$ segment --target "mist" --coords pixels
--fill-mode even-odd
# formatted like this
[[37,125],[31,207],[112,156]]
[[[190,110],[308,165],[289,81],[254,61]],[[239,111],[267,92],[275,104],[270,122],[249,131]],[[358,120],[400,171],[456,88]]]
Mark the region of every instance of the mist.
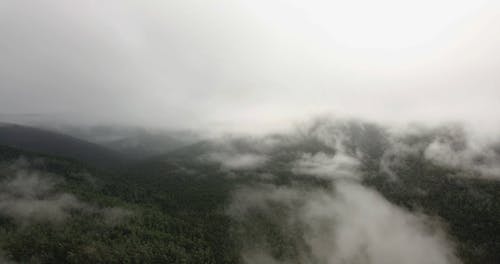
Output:
[[[39,163],[44,161],[39,160],[35,161],[30,161],[26,159],[21,159],[9,164],[0,164],[0,216],[9,218],[21,226],[42,222],[46,222],[56,224],[63,224],[75,213],[81,213],[100,216],[107,225],[114,225],[121,222],[128,217],[132,215],[132,211],[117,207],[104,208],[96,206],[80,200],[74,194],[58,190],[58,188],[64,181],[60,176],[44,172],[34,169],[32,163]],[[85,177],[92,177],[87,175],[82,175]]]
[[[43,261],[66,260],[104,263],[144,259],[152,262],[278,264],[310,263],[383,264],[453,264],[498,260],[497,241],[490,241],[498,232],[498,191],[500,180],[500,1],[488,0],[398,0],[310,1],[288,0],[154,1],[108,0],[68,1],[60,0],[32,1],[5,0],[0,3],[0,128],[6,131],[1,141],[0,190],[0,231],[18,236],[1,240],[0,262],[46,257]],[[62,256],[56,240],[51,254],[15,250],[26,246],[22,231],[40,224],[77,228],[87,244],[81,244],[64,229],[54,230],[67,240],[69,254]],[[11,159],[24,155],[50,158],[51,166],[37,166],[38,159]],[[87,226],[86,217],[92,217],[92,227]],[[40,237],[50,235],[36,229]]]
[[[411,209],[388,199],[387,193],[381,193],[379,187],[371,185],[371,181],[377,178],[401,188],[406,195],[430,199],[425,186],[412,186],[411,182],[425,181],[425,177],[435,177],[432,181],[456,181],[460,184],[462,178],[498,181],[500,177],[497,166],[499,156],[497,141],[489,142],[468,132],[464,127],[457,124],[434,126],[386,127],[358,120],[329,119],[321,118],[279,135],[233,137],[215,141],[210,148],[212,153],[226,153],[225,158],[207,160],[219,164],[229,179],[249,177],[245,169],[258,170],[254,181],[243,182],[232,193],[231,203],[225,212],[238,223],[235,234],[241,244],[241,255],[244,263],[454,263],[462,263],[457,254],[455,238],[449,234],[446,222],[432,211],[424,212],[418,207]],[[423,175],[407,170],[416,162],[427,162],[432,169],[433,164],[444,170],[438,176]],[[265,156],[269,166],[262,162],[241,162],[240,166],[228,166],[246,155],[254,157]],[[297,176],[291,182],[284,184],[277,175],[285,173]],[[274,239],[269,233],[279,237]]]
[[252,213],[259,212],[270,218],[276,217],[281,230],[297,249],[296,256],[286,256],[281,260],[275,258],[270,250],[271,246],[262,241],[255,241],[256,234],[248,233],[244,251],[242,253],[245,263],[372,263],[460,263],[454,252],[454,245],[447,237],[438,222],[427,216],[413,214],[391,204],[376,192],[356,184],[342,181],[337,183],[332,191],[305,191],[298,188],[282,188],[268,187],[241,190],[237,194],[230,210],[231,215],[240,221],[255,221],[252,217]]
[[340,117],[352,117],[394,123],[417,121],[427,123],[450,121],[466,122],[483,130],[498,131],[500,94],[498,70],[500,59],[499,4],[495,1],[366,1],[362,0],[346,3],[338,1],[224,1],[216,4],[197,0],[166,2],[100,1],[70,2],[58,0],[22,2],[10,0],[2,2],[0,10],[0,30],[3,40],[0,44],[0,112],[4,121],[32,120],[70,123],[79,125],[114,124],[154,127],[168,127],[220,131],[257,132],[276,130],[318,114],[328,113]]

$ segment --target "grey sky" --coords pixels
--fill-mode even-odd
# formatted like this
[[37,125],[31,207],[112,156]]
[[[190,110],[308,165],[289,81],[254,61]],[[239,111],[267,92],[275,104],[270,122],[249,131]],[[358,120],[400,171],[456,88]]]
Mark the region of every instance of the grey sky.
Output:
[[212,127],[265,129],[316,114],[330,113],[386,121],[428,121],[459,120],[492,126],[500,125],[500,2],[484,0],[438,0],[402,1],[390,0],[320,1],[275,0],[241,1],[228,0],[212,1],[150,1],[86,0],[77,1],[55,0],[38,1],[0,0],[0,114],[38,113],[43,115],[63,117],[78,123],[121,123],[135,125],[179,127]]

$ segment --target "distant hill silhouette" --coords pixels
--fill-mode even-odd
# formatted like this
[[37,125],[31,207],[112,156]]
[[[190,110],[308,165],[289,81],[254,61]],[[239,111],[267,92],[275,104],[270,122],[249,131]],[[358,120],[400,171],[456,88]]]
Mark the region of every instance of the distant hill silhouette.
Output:
[[121,154],[99,145],[92,143],[70,136],[37,128],[5,123],[0,123],[0,145],[3,145],[40,153],[71,158],[100,167],[113,167],[118,166],[125,161]]

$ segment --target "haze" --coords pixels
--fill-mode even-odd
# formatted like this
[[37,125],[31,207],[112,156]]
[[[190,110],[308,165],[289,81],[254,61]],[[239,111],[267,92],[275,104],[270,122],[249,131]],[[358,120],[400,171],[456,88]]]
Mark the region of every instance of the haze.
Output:
[[267,130],[304,117],[324,113],[389,122],[423,121],[427,122],[460,121],[496,129],[499,123],[500,83],[500,2],[487,0],[465,1],[438,0],[410,1],[381,0],[331,1],[193,1],[28,1],[4,0],[0,3],[0,113],[12,120],[29,113],[79,124],[99,124],[103,123],[163,127],[253,130]]

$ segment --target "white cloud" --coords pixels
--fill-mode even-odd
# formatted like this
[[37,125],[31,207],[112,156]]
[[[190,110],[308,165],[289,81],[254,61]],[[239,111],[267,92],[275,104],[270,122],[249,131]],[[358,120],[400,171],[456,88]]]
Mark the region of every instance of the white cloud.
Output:
[[496,179],[500,179],[500,155],[488,145],[484,146],[478,146],[470,142],[462,149],[453,149],[452,143],[436,139],[425,149],[425,158],[439,165],[462,170],[478,172],[481,177]]
[[21,222],[32,221],[47,221],[60,222],[69,217],[71,210],[81,210],[86,209],[88,205],[80,201],[70,193],[58,193],[53,191],[57,181],[56,181],[49,175],[36,172],[17,171],[14,177],[5,179],[0,183],[0,214],[13,218]]
[[70,218],[73,212],[80,212],[98,214],[102,216],[104,222],[111,225],[121,222],[133,213],[120,207],[99,208],[86,202],[82,201],[70,193],[58,191],[57,186],[64,181],[56,175],[29,169],[29,161],[22,159],[11,163],[10,166],[0,166],[0,176],[2,176],[0,183],[0,215],[8,217],[23,225],[35,222],[44,222],[61,223]]
[[311,175],[329,179],[343,179],[341,178],[359,179],[360,175],[356,171],[360,164],[359,160],[339,152],[333,155],[329,155],[321,152],[315,154],[305,153],[295,162],[292,171],[295,173],[300,174]]
[[226,152],[228,153],[220,152],[214,152],[216,153],[211,153],[205,156],[208,160],[220,163],[224,168],[232,170],[239,170],[254,169],[259,167],[265,164],[268,158],[264,155],[260,154],[248,153],[234,153]]
[[[247,264],[296,263],[359,263],[382,264],[418,264],[422,263],[443,264],[461,263],[455,255],[454,245],[449,241],[437,222],[424,215],[414,214],[391,204],[375,191],[351,182],[337,181],[334,191],[320,190],[306,190],[295,187],[277,187],[269,185],[244,188],[236,193],[228,212],[238,221],[245,221],[253,213],[260,211],[259,215],[266,215],[273,222],[278,222],[282,231],[300,235],[295,244],[299,249],[298,256],[293,259],[279,259],[273,255],[269,247],[252,240],[259,235],[251,233],[249,237],[243,237],[244,250],[241,255]],[[287,208],[288,213],[276,214],[276,204],[281,208]]]
[[[336,187],[336,194],[319,193],[306,205],[301,214],[310,228],[310,233],[305,235],[315,255],[329,263],[338,263],[344,261],[348,263],[396,264],[441,263],[458,263],[452,245],[447,241],[446,236],[438,227],[432,226],[429,219],[424,216],[415,215],[391,204],[379,194],[358,184],[346,183],[339,183]],[[324,228],[325,224],[332,226]]]

